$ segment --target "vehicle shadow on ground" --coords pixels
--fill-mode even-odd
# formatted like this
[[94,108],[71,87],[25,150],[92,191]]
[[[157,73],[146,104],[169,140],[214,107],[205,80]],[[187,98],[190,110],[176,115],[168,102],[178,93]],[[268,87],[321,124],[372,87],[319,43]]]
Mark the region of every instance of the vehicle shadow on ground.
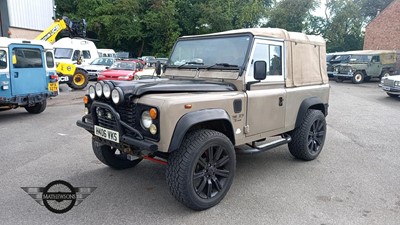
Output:
[[0,111],[0,124],[2,121],[9,120],[18,120],[22,119],[29,118],[29,119],[37,115],[33,114],[31,114],[26,111],[25,109],[21,108],[17,109],[12,109],[4,111]]
[[[151,210],[152,212],[169,214],[180,214],[176,216],[183,216],[188,212],[195,212],[181,205],[170,193],[165,178],[165,174],[166,166],[144,160],[134,168],[125,170],[116,170],[109,168],[101,163],[93,156],[93,160],[90,163],[96,164],[95,169],[81,173],[69,178],[72,183],[79,183],[85,180],[85,185],[93,185],[97,187],[95,195],[100,196],[92,200],[95,207],[100,207],[105,205],[109,202],[113,202],[121,208],[130,210],[140,208],[140,211],[144,211]],[[225,205],[222,207],[230,207],[229,202],[237,201],[237,195],[236,191],[250,184],[260,182],[260,180],[267,180],[272,177],[277,177],[284,173],[288,173],[296,171],[304,162],[293,158],[288,151],[287,147],[282,146],[274,150],[256,155],[237,155],[237,167],[233,185],[225,198],[220,204]],[[240,194],[243,198],[247,197]]]

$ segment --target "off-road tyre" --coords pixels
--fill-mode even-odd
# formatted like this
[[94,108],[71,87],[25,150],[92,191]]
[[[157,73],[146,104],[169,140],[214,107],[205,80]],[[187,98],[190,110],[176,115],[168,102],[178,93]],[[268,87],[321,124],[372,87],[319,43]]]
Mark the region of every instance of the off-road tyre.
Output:
[[399,96],[399,94],[395,94],[387,93],[387,95],[393,98],[398,98]]
[[46,108],[47,104],[47,100],[44,100],[44,101],[34,104],[36,105],[30,106],[26,106],[24,107],[28,113],[34,114],[38,114],[43,112]]
[[186,206],[194,210],[204,210],[212,207],[219,203],[228,192],[234,178],[236,163],[236,157],[234,147],[230,140],[223,134],[213,130],[203,129],[191,132],[186,135],[179,149],[171,153],[168,159],[168,164],[166,172],[166,180],[172,194],[177,200]]
[[293,131],[289,133],[292,138],[292,141],[288,143],[289,150],[292,155],[297,158],[303,160],[308,161],[313,160],[318,157],[318,156],[322,150],[325,141],[326,133],[326,122],[324,114],[319,110],[309,109],[306,114],[300,126],[296,128]]
[[71,78],[72,79],[70,83],[68,83],[68,86],[76,90],[80,90],[86,87],[89,81],[89,78],[87,72],[84,70],[77,68],[74,74]]
[[116,154],[118,153],[117,149],[107,145],[102,144],[97,141],[93,139],[92,140],[92,146],[94,153],[98,160],[102,162],[104,164],[114,169],[120,170],[125,169],[131,168],[135,166],[142,161],[142,158],[134,159],[136,160],[131,161],[127,159],[126,154]]
[[355,72],[352,78],[352,82],[355,84],[359,84],[363,83],[365,77],[363,73],[359,71]]

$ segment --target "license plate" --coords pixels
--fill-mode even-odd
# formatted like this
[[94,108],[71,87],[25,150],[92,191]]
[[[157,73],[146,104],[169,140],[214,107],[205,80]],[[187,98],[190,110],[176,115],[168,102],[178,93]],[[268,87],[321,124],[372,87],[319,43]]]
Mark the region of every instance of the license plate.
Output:
[[118,143],[119,143],[119,132],[108,129],[95,125],[94,127],[95,133],[96,136]]
[[58,83],[57,82],[55,83],[48,83],[48,90],[51,92],[58,92],[59,87],[58,89]]
[[385,86],[384,85],[383,90],[390,91],[390,87]]

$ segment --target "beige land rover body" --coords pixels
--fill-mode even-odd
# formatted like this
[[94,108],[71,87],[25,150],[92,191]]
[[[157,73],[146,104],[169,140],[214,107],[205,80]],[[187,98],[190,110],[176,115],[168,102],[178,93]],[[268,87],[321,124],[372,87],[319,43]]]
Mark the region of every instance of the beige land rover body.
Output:
[[205,35],[180,37],[177,41],[167,63],[163,68],[158,64],[156,70],[159,77],[129,82],[106,81],[90,86],[85,99],[85,107],[86,115],[76,124],[91,133],[94,153],[101,162],[115,169],[134,168],[143,158],[167,164],[167,182],[174,197],[188,207],[197,210],[207,209],[219,203],[227,193],[232,183],[235,171],[236,155],[262,152],[280,145],[286,144],[294,157],[304,160],[314,160],[323,149],[326,133],[326,117],[328,113],[329,88],[325,58],[325,41],[320,37],[271,28],[235,30]]

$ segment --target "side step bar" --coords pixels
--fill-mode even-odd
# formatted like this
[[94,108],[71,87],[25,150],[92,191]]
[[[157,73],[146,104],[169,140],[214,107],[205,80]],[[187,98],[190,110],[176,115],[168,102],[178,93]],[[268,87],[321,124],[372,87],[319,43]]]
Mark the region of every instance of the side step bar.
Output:
[[267,151],[279,146],[282,145],[289,143],[292,139],[288,134],[283,134],[281,139],[273,141],[269,143],[264,144],[259,146],[256,146],[256,142],[252,142],[252,144],[246,144],[252,148],[249,149],[240,149],[235,152],[238,154],[255,154]]

